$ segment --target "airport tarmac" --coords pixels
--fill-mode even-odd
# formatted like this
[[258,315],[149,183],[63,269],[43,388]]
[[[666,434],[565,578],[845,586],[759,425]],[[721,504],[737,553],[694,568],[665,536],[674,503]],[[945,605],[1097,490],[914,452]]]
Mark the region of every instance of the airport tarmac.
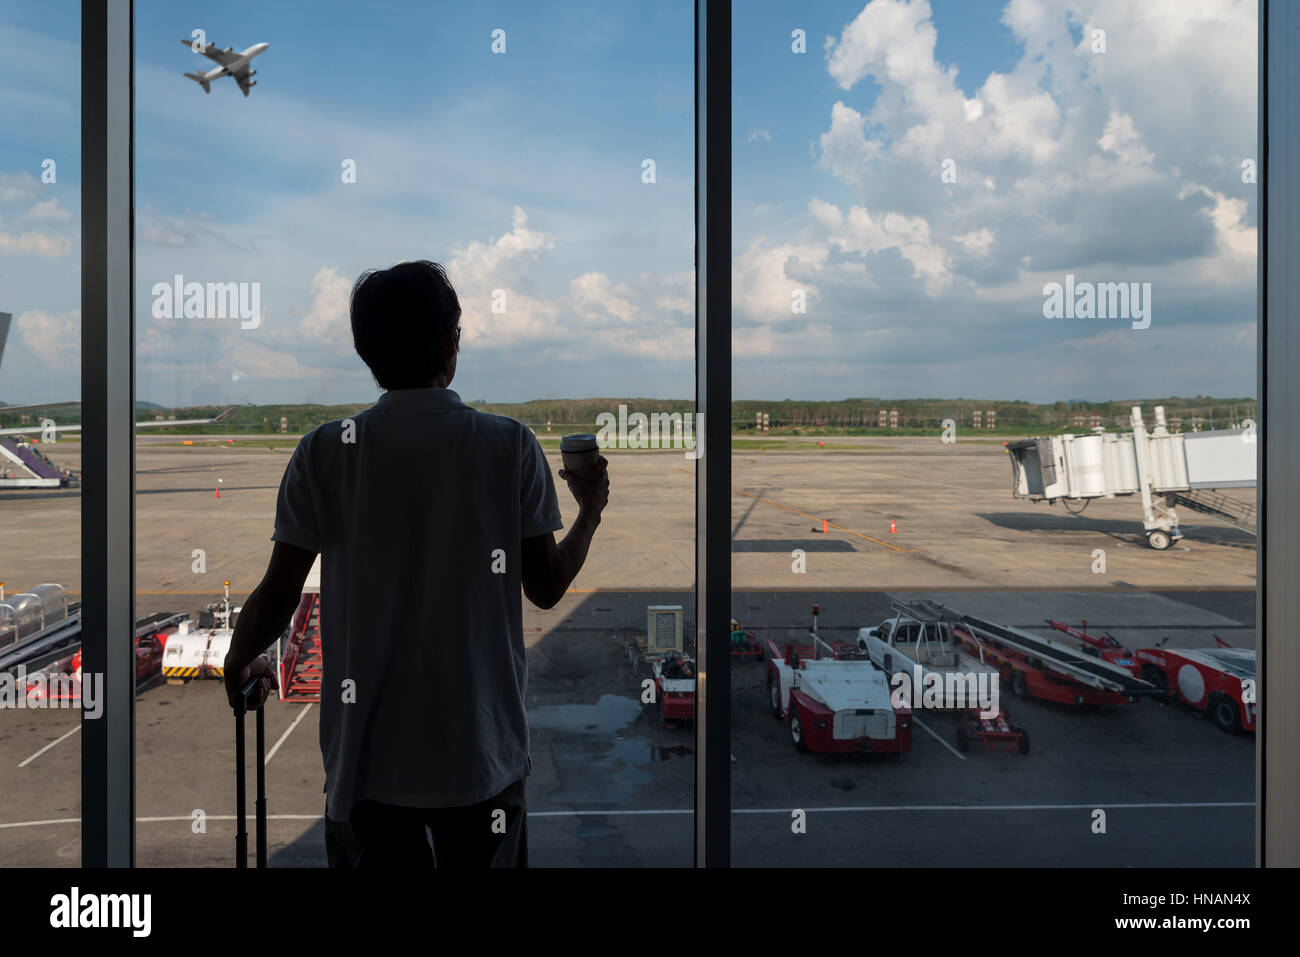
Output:
[[[1087,619],[1089,632],[1109,630],[1132,648],[1169,636],[1171,646],[1255,645],[1255,540],[1235,529],[1189,514],[1181,547],[1157,553],[1142,545],[1139,505],[1132,498],[1094,503],[1080,516],[1010,498],[1010,469],[999,444],[912,439],[828,442],[829,450],[797,442],[733,456],[734,615],[762,638],[791,639],[806,630],[813,601],[822,607],[821,629],[838,638],[887,617],[890,596],[924,595],[981,617],[1046,633],[1046,618]],[[1149,701],[1090,714],[1017,699],[1007,705],[1033,737],[1030,755],[953,751],[954,716],[928,713],[901,765],[876,757],[799,755],[767,708],[762,664],[736,663],[733,673],[733,858],[738,864],[1053,864],[1141,866],[1247,866],[1253,859],[1254,739],[1225,734],[1188,709]],[[661,727],[655,710],[638,700],[647,666],[629,664],[624,642],[644,629],[646,604],[681,604],[693,618],[694,463],[679,452],[611,454],[611,502],[585,570],[561,604],[546,612],[525,603],[534,773],[529,783],[531,853],[535,865],[689,865],[694,739],[689,729]],[[219,596],[227,577],[237,601],[256,584],[267,560],[275,497],[288,450],[179,446],[175,437],[149,436],[137,445],[137,612],[194,611]],[[138,860],[145,866],[229,865],[233,852],[233,724],[216,681],[146,689],[137,701]],[[0,798],[0,863],[74,866],[78,862],[79,738],[76,711],[0,712],[0,763],[9,768]],[[272,866],[323,865],[318,706],[275,702],[267,713]],[[46,580],[79,588],[79,492],[0,492],[0,575],[10,593]],[[59,465],[79,467],[79,443],[63,440],[45,451]],[[807,811],[807,834],[790,829],[794,810]],[[1092,830],[1096,809],[1107,811],[1105,834]],[[207,571],[193,572],[194,549],[203,549]],[[806,572],[793,571],[795,548],[804,551]],[[561,487],[561,513],[574,511]]]

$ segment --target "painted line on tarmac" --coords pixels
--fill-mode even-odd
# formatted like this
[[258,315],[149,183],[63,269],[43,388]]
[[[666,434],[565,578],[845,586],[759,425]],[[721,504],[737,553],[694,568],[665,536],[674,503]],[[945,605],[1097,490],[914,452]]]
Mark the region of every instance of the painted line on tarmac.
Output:
[[[1102,801],[1083,804],[961,805],[898,805],[803,807],[799,809],[809,813],[943,812],[982,811],[1053,811],[1106,809],[1111,810],[1154,810],[1255,808],[1255,802],[1188,802],[1112,803]],[[599,816],[631,817],[640,816],[686,816],[695,814],[694,808],[633,810],[629,809],[545,811],[526,813],[529,818],[553,818]],[[0,830],[57,825],[80,824],[81,818],[64,818],[6,823],[0,823]],[[316,821],[324,818],[321,813],[306,814],[268,814],[268,820],[296,821]],[[191,814],[160,817],[137,817],[137,823],[166,823],[193,822]],[[793,807],[776,808],[732,809],[733,814],[772,814],[789,815]],[[205,818],[210,821],[236,821],[236,814],[221,815],[209,814]]]
[[271,760],[293,731],[306,715],[312,706],[312,703],[307,703],[298,715],[273,746],[264,758],[264,766],[269,765]]
[[[810,808],[801,808],[810,813],[829,813],[907,811],[930,812],[973,811],[1045,811],[1111,809],[1154,809],[1255,808],[1255,802],[1179,802],[1157,803],[1115,803],[1097,802],[1086,804],[967,805],[923,805],[853,806]],[[789,809],[733,809],[731,813],[740,814],[789,813]]]
[[933,737],[959,759],[965,761],[966,757],[954,748],[934,731],[922,722],[913,714],[913,721],[919,726]]
[[37,758],[69,737],[81,730],[81,725],[79,724],[69,731],[27,758],[18,765],[19,768],[25,767]]

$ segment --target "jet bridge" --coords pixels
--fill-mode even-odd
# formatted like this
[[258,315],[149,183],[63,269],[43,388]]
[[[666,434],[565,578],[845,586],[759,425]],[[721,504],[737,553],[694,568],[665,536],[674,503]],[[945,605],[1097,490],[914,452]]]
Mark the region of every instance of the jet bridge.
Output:
[[1093,434],[1041,437],[1006,443],[1013,474],[1013,497],[1038,501],[1086,504],[1089,499],[1139,495],[1148,545],[1163,550],[1182,537],[1176,506],[1215,516],[1250,533],[1256,533],[1255,505],[1217,493],[1224,489],[1256,487],[1256,437],[1254,428],[1173,434],[1167,430],[1164,406],[1156,406],[1154,430],[1146,432],[1141,407],[1132,407],[1132,432],[1120,434],[1096,430]]

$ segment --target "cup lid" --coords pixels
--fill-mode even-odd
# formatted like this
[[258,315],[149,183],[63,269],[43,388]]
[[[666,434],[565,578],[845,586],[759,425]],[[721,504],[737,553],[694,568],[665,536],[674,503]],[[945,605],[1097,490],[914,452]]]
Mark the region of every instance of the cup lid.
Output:
[[581,433],[563,436],[560,447],[562,452],[583,452],[599,449],[596,435],[588,433]]

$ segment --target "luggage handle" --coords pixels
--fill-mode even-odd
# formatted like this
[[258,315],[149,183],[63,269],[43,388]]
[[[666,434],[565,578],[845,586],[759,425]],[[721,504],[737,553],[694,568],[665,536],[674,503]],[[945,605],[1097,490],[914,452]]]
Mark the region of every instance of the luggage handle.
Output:
[[[246,869],[248,865],[247,854],[248,837],[246,827],[245,715],[261,680],[261,676],[253,676],[240,690],[234,707],[236,727],[237,828],[236,839],[236,868]],[[265,868],[267,856],[266,816],[267,808],[265,782],[265,705],[256,708],[255,735],[257,757],[255,818],[256,840],[256,868]]]

